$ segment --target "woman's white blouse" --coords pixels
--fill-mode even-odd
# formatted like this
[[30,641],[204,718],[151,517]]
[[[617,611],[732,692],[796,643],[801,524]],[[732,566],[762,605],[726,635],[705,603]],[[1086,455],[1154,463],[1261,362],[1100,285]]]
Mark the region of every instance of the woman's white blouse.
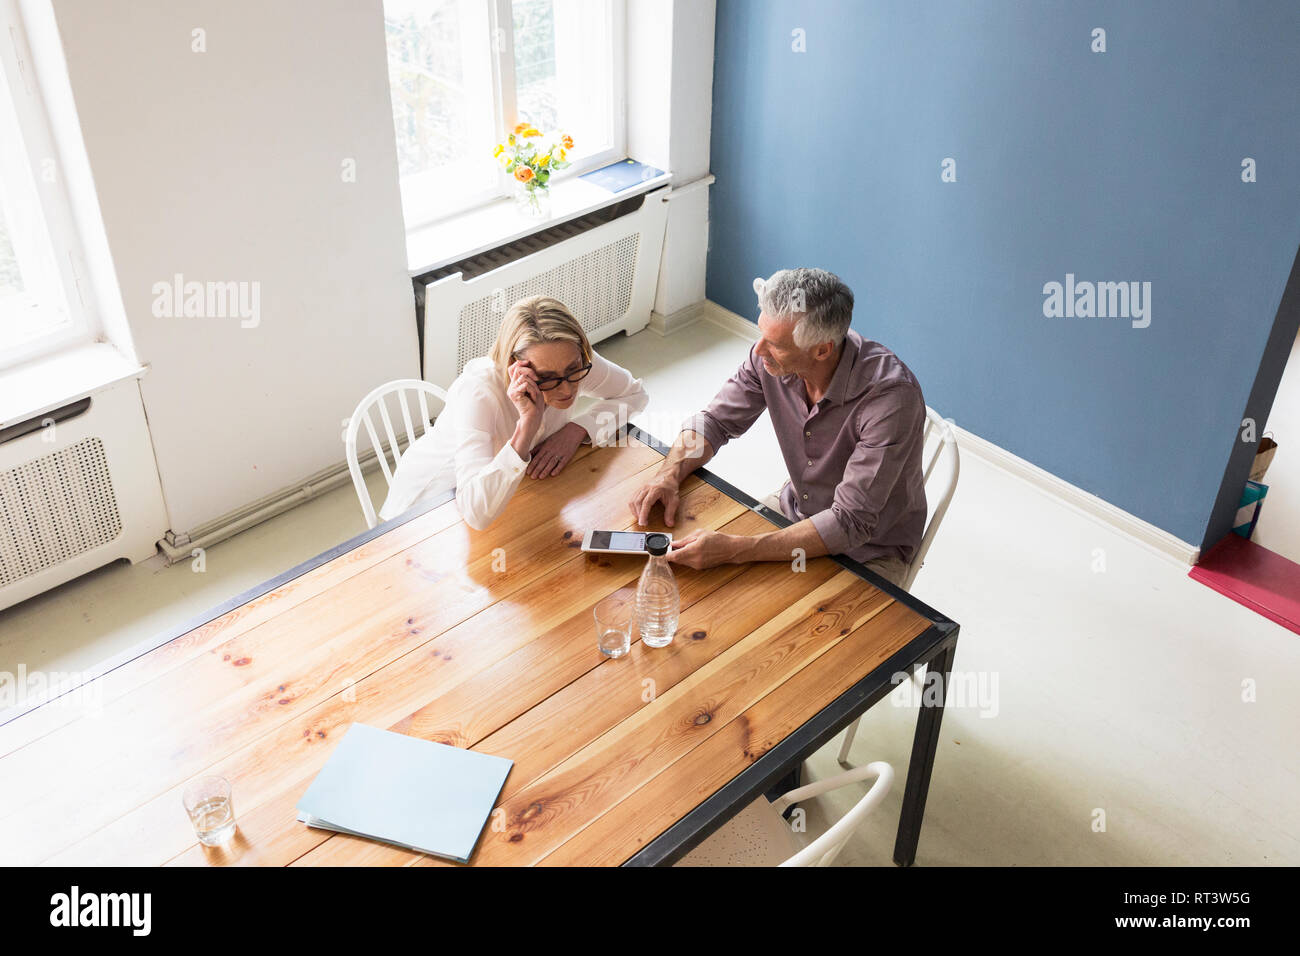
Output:
[[[456,507],[467,524],[481,531],[500,514],[518,487],[530,459],[521,458],[510,445],[519,413],[507,395],[505,381],[488,357],[472,359],[449,388],[446,406],[428,432],[417,439],[401,458],[379,518],[389,520],[420,502],[455,490]],[[624,369],[593,352],[591,372],[577,384],[579,395],[594,395],[599,399],[581,414],[570,417],[578,402],[568,409],[545,408],[533,447],[571,421],[582,426],[595,446],[607,444],[622,425],[648,405],[648,395],[641,382]]]

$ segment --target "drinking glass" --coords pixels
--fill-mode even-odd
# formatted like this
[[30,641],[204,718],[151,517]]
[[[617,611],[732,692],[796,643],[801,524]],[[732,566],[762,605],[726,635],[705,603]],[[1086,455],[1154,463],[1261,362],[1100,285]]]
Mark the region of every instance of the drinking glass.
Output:
[[200,842],[207,846],[222,846],[233,836],[236,827],[231,799],[231,786],[225,778],[218,776],[206,776],[193,781],[184,791],[183,802]]
[[612,658],[617,658],[627,654],[630,648],[632,623],[634,616],[634,601],[629,597],[622,594],[615,594],[599,602],[594,609],[594,614],[598,638],[598,647],[601,653]]

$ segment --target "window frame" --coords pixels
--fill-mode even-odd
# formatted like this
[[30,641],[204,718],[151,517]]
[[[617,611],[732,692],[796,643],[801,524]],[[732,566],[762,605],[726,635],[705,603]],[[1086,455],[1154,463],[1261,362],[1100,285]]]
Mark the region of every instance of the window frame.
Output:
[[[67,190],[66,179],[34,63],[24,20],[15,0],[0,0],[11,43],[0,35],[0,69],[3,73],[0,95],[8,102],[0,103],[0,116],[11,112],[18,131],[18,145],[10,144],[19,164],[26,164],[13,179],[6,177],[6,188],[14,188],[14,178],[40,219],[54,274],[52,283],[60,294],[69,322],[65,328],[37,338],[28,343],[0,351],[0,371],[94,341],[99,331],[83,290],[86,265]],[[44,162],[54,162],[56,173],[51,183],[38,173]],[[24,254],[15,246],[15,255],[21,259]],[[10,162],[0,156],[0,167]]]
[[[609,9],[611,40],[611,66],[612,144],[600,152],[581,157],[567,169],[552,175],[551,184],[558,185],[569,179],[625,158],[627,141],[626,102],[627,39],[626,34],[626,0],[606,0]],[[497,140],[502,143],[518,121],[514,60],[512,0],[484,0],[489,6],[489,42],[492,53],[494,116]],[[401,190],[402,183],[424,177],[432,180],[446,174],[432,171],[399,178],[405,227],[408,233],[458,217],[493,203],[509,199],[513,190],[513,179],[497,164],[493,189],[468,194],[455,204],[435,206],[417,196],[408,199],[408,190]]]

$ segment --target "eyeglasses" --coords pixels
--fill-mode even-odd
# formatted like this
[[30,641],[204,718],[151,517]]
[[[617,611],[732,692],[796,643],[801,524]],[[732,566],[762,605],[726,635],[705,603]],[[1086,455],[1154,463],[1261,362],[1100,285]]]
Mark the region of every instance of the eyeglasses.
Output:
[[558,377],[539,378],[537,381],[538,388],[543,391],[552,390],[558,387],[561,382],[575,383],[586,377],[592,368],[592,363],[588,363],[568,376]]

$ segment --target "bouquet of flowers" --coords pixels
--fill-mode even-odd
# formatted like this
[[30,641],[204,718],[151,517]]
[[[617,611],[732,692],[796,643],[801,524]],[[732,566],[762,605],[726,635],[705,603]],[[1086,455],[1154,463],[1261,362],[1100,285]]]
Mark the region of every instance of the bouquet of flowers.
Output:
[[496,145],[494,155],[516,182],[516,196],[530,215],[543,215],[542,200],[549,196],[549,180],[552,173],[570,166],[566,153],[574,147],[572,136],[558,132],[546,135],[527,122],[522,122],[508,135],[506,143]]

